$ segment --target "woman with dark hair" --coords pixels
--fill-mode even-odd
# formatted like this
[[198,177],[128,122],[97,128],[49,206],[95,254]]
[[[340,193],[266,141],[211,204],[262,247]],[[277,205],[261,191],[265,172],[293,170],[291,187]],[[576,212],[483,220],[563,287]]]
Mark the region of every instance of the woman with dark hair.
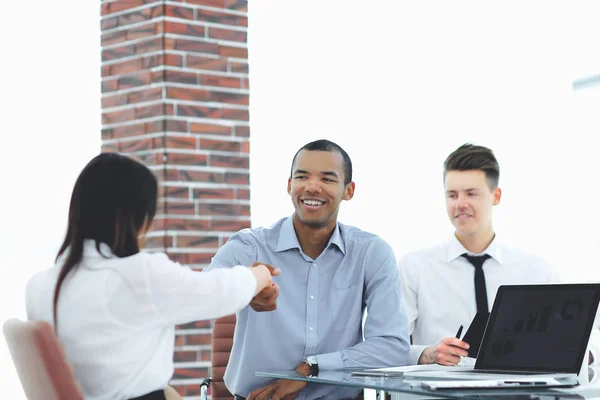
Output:
[[113,153],[104,153],[93,158],[82,171],[75,184],[70,203],[67,232],[54,267],[34,275],[28,283],[26,291],[27,316],[31,320],[43,320],[53,324],[83,391],[85,399],[165,399],[169,381],[173,375],[174,325],[200,320],[212,319],[232,314],[248,305],[253,296],[272,283],[270,274],[277,275],[279,270],[262,264],[250,267],[239,266],[232,269],[199,273],[172,261],[163,253],[140,252],[140,238],[149,230],[156,212],[158,183],[154,175],[147,167],[129,157]]

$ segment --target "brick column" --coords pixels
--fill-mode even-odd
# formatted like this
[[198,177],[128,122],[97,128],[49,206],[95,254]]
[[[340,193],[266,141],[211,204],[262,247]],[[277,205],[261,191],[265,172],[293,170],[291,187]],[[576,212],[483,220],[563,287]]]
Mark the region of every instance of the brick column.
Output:
[[[250,226],[248,78],[247,43],[247,1],[213,0],[161,1],[145,0],[101,1],[102,57],[102,135],[103,151],[115,151],[135,155],[158,174],[162,183],[158,214],[146,248],[166,252],[173,259],[200,271],[208,263],[216,251],[234,231]],[[176,339],[176,369],[172,383],[183,396],[196,396],[199,392],[198,382],[210,373],[210,348],[211,330],[209,321],[200,321],[178,327]]]

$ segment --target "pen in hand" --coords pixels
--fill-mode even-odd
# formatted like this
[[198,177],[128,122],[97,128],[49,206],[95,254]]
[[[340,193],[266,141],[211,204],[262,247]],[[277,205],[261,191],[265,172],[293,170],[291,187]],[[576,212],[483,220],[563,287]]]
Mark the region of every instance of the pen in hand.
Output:
[[458,328],[458,332],[457,332],[455,337],[458,339],[460,339],[461,333],[462,335],[463,325],[460,325],[459,330]]

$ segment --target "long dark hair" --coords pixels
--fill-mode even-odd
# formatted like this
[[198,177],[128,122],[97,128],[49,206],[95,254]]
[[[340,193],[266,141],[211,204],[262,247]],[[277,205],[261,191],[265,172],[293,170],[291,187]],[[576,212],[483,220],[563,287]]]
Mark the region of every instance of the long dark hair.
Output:
[[99,252],[101,243],[108,245],[115,256],[124,257],[136,254],[140,251],[138,239],[142,229],[146,229],[150,227],[156,212],[158,185],[156,177],[147,167],[129,157],[115,153],[104,153],[95,157],[84,167],[75,184],[70,201],[67,232],[56,258],[57,263],[63,254],[66,258],[58,276],[53,299],[53,316],[57,332],[57,305],[61,286],[67,275],[77,267],[83,258],[84,240],[93,239]]

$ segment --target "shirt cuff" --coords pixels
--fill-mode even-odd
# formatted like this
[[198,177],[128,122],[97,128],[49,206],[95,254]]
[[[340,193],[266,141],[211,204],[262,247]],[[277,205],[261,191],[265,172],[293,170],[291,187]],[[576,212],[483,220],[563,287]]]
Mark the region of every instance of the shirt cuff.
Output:
[[344,368],[344,360],[343,355],[341,351],[335,352],[318,355],[316,355],[319,370],[339,370]]
[[[239,298],[242,303],[241,308],[249,304],[255,294],[258,282],[254,274],[250,268],[245,266],[235,266],[231,269],[236,272],[231,274],[235,277],[236,283],[238,287],[237,292],[240,296]],[[247,281],[253,281],[255,285],[248,285]]]
[[417,365],[418,363],[419,358],[424,350],[430,346],[420,345],[411,345],[409,350],[408,361],[407,365]]

